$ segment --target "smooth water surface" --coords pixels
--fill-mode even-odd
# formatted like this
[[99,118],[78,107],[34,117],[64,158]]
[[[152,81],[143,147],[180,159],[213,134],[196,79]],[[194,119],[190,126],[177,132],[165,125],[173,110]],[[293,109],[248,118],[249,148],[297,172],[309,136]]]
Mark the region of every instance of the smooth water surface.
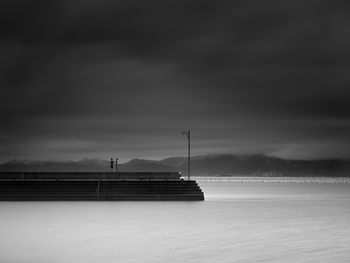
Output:
[[207,201],[201,202],[0,202],[0,263],[43,262],[47,263],[56,262],[72,263],[89,262],[249,262],[350,262],[350,183],[347,179],[327,180],[271,179],[196,178],[204,193]]

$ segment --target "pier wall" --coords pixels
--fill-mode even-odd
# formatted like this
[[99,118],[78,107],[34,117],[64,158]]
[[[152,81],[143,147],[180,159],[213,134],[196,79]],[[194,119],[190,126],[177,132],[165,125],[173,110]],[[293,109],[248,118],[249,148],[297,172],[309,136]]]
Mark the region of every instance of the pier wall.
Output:
[[0,172],[0,179],[30,180],[43,179],[47,180],[52,179],[73,179],[71,180],[80,179],[105,179],[128,180],[179,180],[181,175],[179,172],[117,172],[119,173],[113,172]]
[[195,180],[180,180],[180,173],[119,173],[115,176],[109,173],[5,173],[0,173],[0,201],[199,201],[204,200],[204,194]]

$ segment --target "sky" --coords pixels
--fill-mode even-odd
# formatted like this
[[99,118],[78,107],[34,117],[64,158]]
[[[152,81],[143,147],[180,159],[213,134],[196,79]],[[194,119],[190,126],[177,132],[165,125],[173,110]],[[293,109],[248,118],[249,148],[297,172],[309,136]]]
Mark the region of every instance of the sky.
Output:
[[0,162],[16,159],[43,160],[77,160],[85,158],[108,159],[112,157],[124,161],[134,158],[161,159],[170,156],[186,156],[187,142],[181,131],[191,130],[192,155],[229,153],[238,154],[251,154],[260,153],[289,159],[350,158],[350,28],[349,5],[343,1],[281,0],[216,1],[170,0],[145,1],[69,0],[56,1],[38,0],[1,0],[0,8]]

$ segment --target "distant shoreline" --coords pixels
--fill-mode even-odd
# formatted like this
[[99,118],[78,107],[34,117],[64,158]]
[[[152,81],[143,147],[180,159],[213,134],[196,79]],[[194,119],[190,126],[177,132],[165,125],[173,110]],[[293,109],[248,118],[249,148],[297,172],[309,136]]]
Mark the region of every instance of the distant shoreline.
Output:
[[[224,155],[191,156],[191,176],[215,176],[219,177],[224,176],[228,177],[243,176],[270,177],[287,177],[291,176],[298,177],[350,177],[350,160],[333,159],[323,160],[286,160],[261,154],[251,155],[244,155],[222,154]],[[43,161],[11,161],[0,164],[0,171],[11,172],[97,172],[107,173],[111,171],[109,160],[85,159],[78,161],[65,162]],[[187,157],[170,157],[165,159],[156,161],[157,160],[134,159],[126,163],[118,164],[118,172],[181,172],[183,177],[187,177]]]

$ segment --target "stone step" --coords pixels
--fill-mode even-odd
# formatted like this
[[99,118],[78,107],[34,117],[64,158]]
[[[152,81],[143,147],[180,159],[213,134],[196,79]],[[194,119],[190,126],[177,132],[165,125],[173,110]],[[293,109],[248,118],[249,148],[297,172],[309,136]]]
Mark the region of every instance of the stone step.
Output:
[[139,181],[93,180],[86,181],[86,180],[77,181],[63,180],[30,180],[18,181],[0,180],[0,201],[13,200],[74,200],[164,200],[204,200],[203,193],[195,181]]

